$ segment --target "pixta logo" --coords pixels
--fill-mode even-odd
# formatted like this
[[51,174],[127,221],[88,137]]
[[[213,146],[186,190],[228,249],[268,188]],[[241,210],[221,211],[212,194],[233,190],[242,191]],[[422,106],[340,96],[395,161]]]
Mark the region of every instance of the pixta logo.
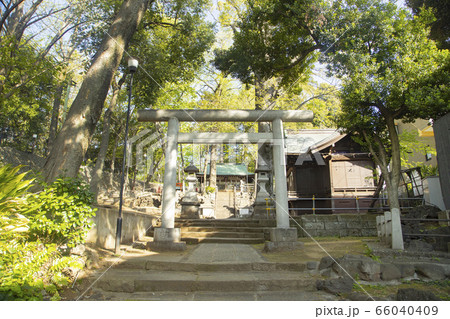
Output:
[[136,167],[139,174],[145,174],[153,169],[152,166],[154,162],[153,157],[155,152],[157,148],[162,148],[166,142],[163,136],[157,132],[153,132],[151,135],[147,135],[152,132],[148,129],[146,129],[129,139],[129,146],[127,152],[127,167],[133,166],[132,154],[133,144],[136,144]]

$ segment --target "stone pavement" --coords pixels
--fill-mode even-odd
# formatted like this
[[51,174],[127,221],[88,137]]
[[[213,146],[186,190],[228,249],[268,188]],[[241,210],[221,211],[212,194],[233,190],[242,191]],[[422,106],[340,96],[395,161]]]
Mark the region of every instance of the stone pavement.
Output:
[[206,244],[201,244],[189,255],[182,259],[182,262],[204,264],[204,263],[213,264],[221,264],[244,263],[252,263],[267,262],[252,246],[243,244]]

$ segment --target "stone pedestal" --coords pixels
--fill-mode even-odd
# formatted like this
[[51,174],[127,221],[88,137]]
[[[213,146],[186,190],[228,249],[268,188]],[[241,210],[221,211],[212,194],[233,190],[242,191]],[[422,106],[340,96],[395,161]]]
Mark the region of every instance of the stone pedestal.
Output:
[[200,209],[201,215],[203,218],[215,218],[214,206],[212,205],[211,201],[207,195],[204,202],[204,203],[200,205]]
[[269,180],[268,174],[269,168],[264,166],[256,170],[257,175],[258,177],[257,181],[258,187],[256,198],[255,198],[253,218],[256,219],[267,219],[273,216],[273,209],[272,205],[268,205],[272,208],[272,211],[267,212],[268,202],[271,202],[270,198],[272,198],[266,189],[267,184]]
[[265,243],[264,251],[268,252],[279,251],[284,251],[298,249],[303,247],[303,243],[297,241],[297,228],[271,228],[270,231],[270,241]]
[[183,202],[183,201],[180,203],[182,207],[181,210],[181,218],[192,219],[196,219],[200,218],[199,213],[200,208],[200,204],[199,203],[187,202]]
[[182,251],[186,249],[186,243],[181,241],[181,228],[155,228],[154,233],[154,242],[147,242],[147,249],[153,251]]

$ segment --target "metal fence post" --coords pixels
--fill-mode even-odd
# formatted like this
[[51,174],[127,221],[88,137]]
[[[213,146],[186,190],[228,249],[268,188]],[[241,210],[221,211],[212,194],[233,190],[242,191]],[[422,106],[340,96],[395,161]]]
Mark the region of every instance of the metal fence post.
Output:
[[315,209],[316,211],[315,204],[315,195],[313,195],[312,199],[313,203],[312,212],[313,210],[313,215],[315,215]]
[[359,198],[357,195],[356,197],[356,203],[357,213],[360,214]]

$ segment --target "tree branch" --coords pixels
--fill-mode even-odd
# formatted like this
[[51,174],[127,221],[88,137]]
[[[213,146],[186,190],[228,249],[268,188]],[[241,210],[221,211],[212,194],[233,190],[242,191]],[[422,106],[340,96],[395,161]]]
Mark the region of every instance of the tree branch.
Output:
[[55,44],[56,43],[68,32],[76,28],[85,22],[80,22],[74,25],[67,29],[68,30],[63,31],[64,29],[65,28],[70,25],[70,22],[68,22],[64,27],[59,30],[58,34],[55,35],[52,40],[47,46],[45,50],[40,54],[38,60],[44,58]]
[[31,20],[26,24],[25,28],[27,28],[33,24],[38,22],[52,15],[63,11],[68,9],[71,6],[69,6],[53,11],[53,9],[49,12],[48,13],[36,18],[36,19],[31,21]]
[[[14,9],[16,9],[21,3],[25,1],[26,0],[19,0],[17,3],[13,4],[14,5],[10,8],[9,9],[7,8],[3,14],[3,15],[0,21],[0,31],[4,28],[4,24],[6,21],[6,20]],[[6,6],[5,7],[6,9]],[[5,30],[6,32],[6,29]]]
[[334,89],[327,92],[317,95],[313,96],[309,98],[304,101],[303,101],[295,108],[298,110],[307,103],[315,99],[319,99],[326,96],[331,94],[332,93],[337,91],[338,90]]
[[182,30],[181,26],[180,28],[179,26],[183,25],[180,23],[175,23],[161,22],[157,22],[151,21],[153,22],[149,22],[144,25],[144,29],[146,27],[154,26],[171,27],[175,28],[177,30]]
[[380,156],[381,156],[382,162],[387,168],[388,165],[390,160],[390,156],[388,155],[379,135],[375,134],[374,133],[374,138],[378,148]]
[[299,64],[304,62],[309,55],[311,53],[320,48],[320,46],[318,45],[314,45],[302,53],[295,61],[288,65],[284,66],[280,68],[276,68],[275,70],[276,72],[281,71],[285,71],[293,68]]
[[383,164],[380,158],[375,151],[373,147],[372,142],[369,137],[366,131],[364,130],[362,130],[362,132],[364,139],[366,142],[370,152],[374,158],[376,163],[380,166]]

